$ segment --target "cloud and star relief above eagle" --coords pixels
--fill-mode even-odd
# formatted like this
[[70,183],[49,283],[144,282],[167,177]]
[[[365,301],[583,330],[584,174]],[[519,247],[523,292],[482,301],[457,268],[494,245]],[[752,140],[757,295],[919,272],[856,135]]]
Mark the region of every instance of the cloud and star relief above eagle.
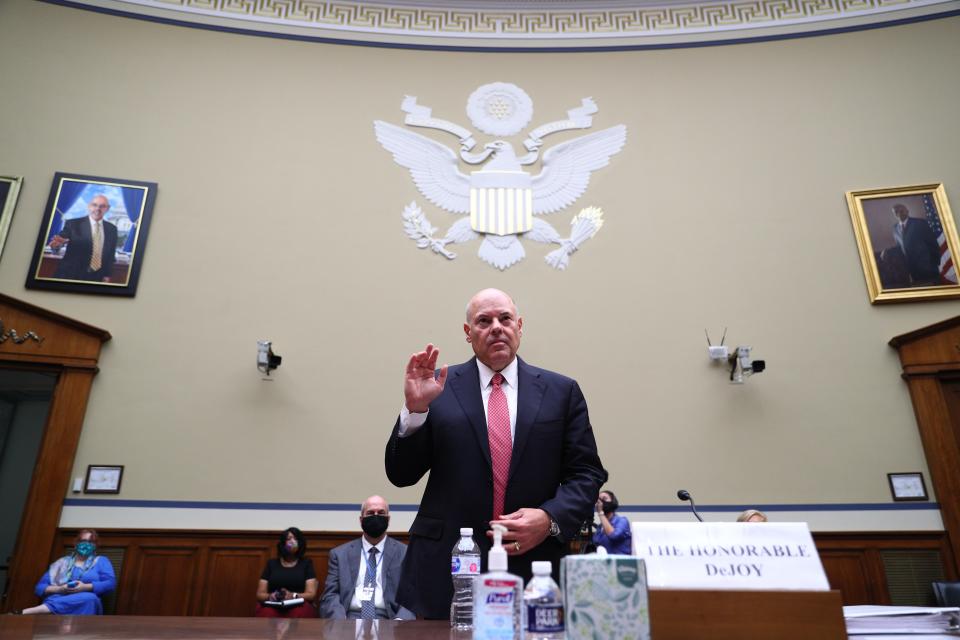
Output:
[[[418,104],[415,96],[407,96],[402,102],[406,125],[443,131],[459,138],[459,151],[415,131],[379,120],[374,122],[376,138],[398,164],[408,169],[419,192],[431,203],[448,212],[462,215],[441,238],[415,200],[403,210],[404,230],[420,249],[429,248],[451,260],[457,256],[445,246],[481,239],[478,257],[502,271],[522,260],[527,255],[520,239],[561,245],[544,258],[555,269],[565,270],[572,254],[603,225],[603,211],[598,207],[585,207],[571,221],[571,235],[565,239],[541,216],[562,211],[578,200],[587,189],[592,172],[605,167],[626,143],[626,127],[622,124],[571,139],[542,150],[545,137],[558,132],[592,127],[592,115],[599,110],[591,98],[583,98],[579,107],[567,111],[567,118],[534,127],[523,142],[520,156],[514,144],[505,139],[522,131],[533,117],[533,102],[519,86],[500,82],[480,86],[468,98],[467,113],[476,129],[496,139],[479,147],[472,131],[452,122],[432,117],[432,109]],[[535,174],[524,169],[540,161],[540,172]],[[460,162],[479,168],[464,174]]]

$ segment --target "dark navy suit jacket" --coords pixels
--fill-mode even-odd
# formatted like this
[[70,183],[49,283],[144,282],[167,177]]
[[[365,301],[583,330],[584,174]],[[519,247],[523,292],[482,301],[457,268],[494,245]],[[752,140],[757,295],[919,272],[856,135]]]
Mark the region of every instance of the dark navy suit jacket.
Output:
[[[483,554],[483,564],[486,571],[486,552],[490,546],[485,532],[492,515],[492,473],[488,438],[476,359],[450,367],[444,391],[431,403],[426,423],[411,436],[398,437],[399,420],[386,446],[385,465],[389,480],[397,486],[412,486],[429,471],[429,478],[413,525],[397,597],[400,604],[427,619],[447,619],[453,590],[450,569],[451,552],[462,527],[472,527]],[[522,507],[542,508],[559,524],[563,541],[551,537],[522,555],[510,557],[510,571],[529,580],[532,560],[552,560],[555,574],[567,543],[591,515],[606,474],[599,458],[584,396],[574,379],[529,365],[518,359],[518,402],[515,435],[503,512],[510,513]]]
[[66,251],[58,266],[55,277],[64,279],[79,280],[101,281],[110,275],[114,262],[118,236],[117,227],[105,220],[102,221],[103,239],[101,266],[99,270],[92,272],[88,270],[93,246],[93,238],[88,216],[67,220],[58,235],[71,241],[66,246]]
[[914,285],[936,285],[941,284],[940,270],[940,251],[936,236],[926,220],[910,217],[907,221],[905,231],[901,231],[900,226],[895,224],[894,231],[894,236],[904,252],[908,269]]

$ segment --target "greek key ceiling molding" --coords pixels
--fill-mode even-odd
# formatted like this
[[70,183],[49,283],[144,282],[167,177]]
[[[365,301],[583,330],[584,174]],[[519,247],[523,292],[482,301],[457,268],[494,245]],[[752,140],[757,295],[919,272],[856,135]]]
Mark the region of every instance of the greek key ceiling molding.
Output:
[[464,2],[427,0],[365,2],[305,0],[66,0],[48,0],[110,12],[217,28],[231,28],[300,37],[381,43],[402,43],[425,46],[451,46],[505,48],[628,46],[632,44],[713,42],[741,38],[798,36],[828,29],[849,29],[960,13],[959,0],[705,0],[701,2],[600,0],[549,0]]

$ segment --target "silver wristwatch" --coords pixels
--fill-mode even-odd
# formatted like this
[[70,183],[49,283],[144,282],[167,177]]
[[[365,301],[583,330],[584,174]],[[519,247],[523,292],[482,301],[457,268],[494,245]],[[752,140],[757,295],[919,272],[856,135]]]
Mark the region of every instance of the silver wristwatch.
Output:
[[561,533],[560,528],[556,521],[551,518],[550,521],[549,535],[555,538],[559,538]]

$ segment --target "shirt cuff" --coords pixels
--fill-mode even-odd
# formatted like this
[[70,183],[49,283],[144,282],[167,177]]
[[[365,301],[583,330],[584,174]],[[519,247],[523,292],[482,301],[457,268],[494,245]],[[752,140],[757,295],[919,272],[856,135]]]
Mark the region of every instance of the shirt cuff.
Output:
[[429,411],[421,413],[411,413],[404,404],[400,411],[399,422],[398,437],[402,438],[407,437],[415,433],[426,421]]

